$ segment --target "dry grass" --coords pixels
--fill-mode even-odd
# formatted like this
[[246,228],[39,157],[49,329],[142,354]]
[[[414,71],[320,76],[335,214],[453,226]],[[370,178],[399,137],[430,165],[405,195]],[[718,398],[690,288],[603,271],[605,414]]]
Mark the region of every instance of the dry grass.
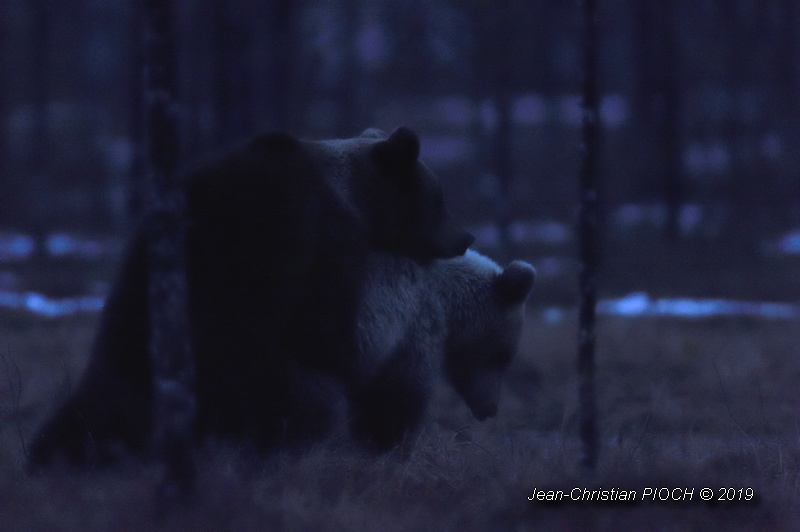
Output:
[[[558,325],[546,325],[533,310],[520,355],[512,367],[498,417],[483,424],[471,420],[468,412],[445,386],[438,393],[429,419],[409,455],[365,456],[341,439],[324,443],[300,457],[280,453],[262,458],[232,444],[208,442],[198,451],[198,488],[194,501],[156,520],[153,495],[158,475],[156,466],[131,463],[110,471],[56,471],[30,478],[24,471],[24,443],[80,374],[95,319],[82,316],[49,322],[5,313],[0,323],[0,530],[277,530],[412,530],[555,529],[580,530],[793,529],[800,518],[800,369],[800,323],[747,320],[709,320],[698,322],[603,317],[599,323],[597,380],[602,442],[601,461],[595,474],[587,477],[575,468],[581,451],[576,436],[577,417],[573,365],[576,327],[573,315]],[[695,488],[692,502],[589,503],[569,502],[553,505],[527,501],[534,487],[567,491],[576,486],[633,489],[661,486]],[[699,500],[700,488],[753,487],[758,502],[706,504]]]

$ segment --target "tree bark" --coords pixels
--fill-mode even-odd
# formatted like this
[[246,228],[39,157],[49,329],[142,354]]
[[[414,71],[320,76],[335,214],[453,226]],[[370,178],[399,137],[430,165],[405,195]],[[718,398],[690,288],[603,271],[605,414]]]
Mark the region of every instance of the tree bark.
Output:
[[667,213],[665,236],[668,241],[676,241],[679,236],[679,221],[680,207],[684,200],[683,170],[681,155],[681,102],[676,29],[673,12],[675,8],[669,0],[660,0],[661,22],[664,26],[663,33],[664,37],[661,90],[664,103],[663,115],[664,121],[663,125],[664,175],[663,189]]
[[194,392],[194,363],[190,344],[185,251],[185,199],[177,177],[179,150],[179,127],[176,109],[176,70],[174,16],[172,0],[148,0],[146,4],[146,26],[147,34],[145,68],[148,133],[148,156],[157,205],[145,223],[149,244],[150,282],[149,289],[151,338],[150,345],[154,384],[154,444],[157,455],[164,463],[166,470],[157,495],[161,509],[180,496],[188,494],[193,486],[194,470],[192,455],[192,428],[196,407]]
[[44,0],[33,1],[33,26],[32,37],[33,65],[31,95],[33,125],[31,142],[28,148],[27,171],[31,173],[28,177],[32,186],[28,189],[31,194],[30,200],[32,217],[30,227],[35,243],[34,260],[43,260],[45,256],[45,243],[47,228],[51,221],[51,198],[49,172],[49,158],[40,155],[49,151],[49,74],[49,45],[51,29],[51,18],[47,4]]
[[597,168],[599,145],[597,70],[597,17],[595,0],[584,0],[585,23],[583,101],[583,129],[582,133],[583,153],[580,181],[579,246],[580,269],[579,278],[579,323],[577,368],[578,372],[580,416],[580,433],[583,445],[582,466],[588,470],[594,470],[598,454],[598,435],[596,414],[594,373],[595,338],[596,277],[598,213]]
[[126,220],[139,220],[149,202],[147,196],[148,188],[146,178],[144,147],[145,142],[144,95],[142,91],[144,63],[144,44],[141,31],[144,24],[143,12],[136,7],[132,12],[133,20],[131,26],[132,67],[130,71],[130,127],[129,131],[132,150],[131,164],[128,173],[126,208]]

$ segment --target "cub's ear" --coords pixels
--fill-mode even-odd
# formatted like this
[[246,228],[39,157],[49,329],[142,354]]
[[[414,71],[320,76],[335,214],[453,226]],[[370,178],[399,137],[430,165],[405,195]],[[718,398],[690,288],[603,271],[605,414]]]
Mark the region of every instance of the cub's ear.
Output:
[[386,139],[387,136],[385,132],[379,129],[375,128],[368,128],[362,132],[360,136],[361,138],[378,139]]
[[420,144],[417,135],[410,129],[403,127],[399,127],[386,139],[378,142],[373,145],[371,154],[374,162],[379,166],[385,168],[409,168],[418,160],[420,149]]
[[534,285],[535,279],[535,269],[529,263],[522,261],[512,261],[494,281],[494,288],[496,296],[499,302],[509,305],[514,305],[522,303],[530,294]]

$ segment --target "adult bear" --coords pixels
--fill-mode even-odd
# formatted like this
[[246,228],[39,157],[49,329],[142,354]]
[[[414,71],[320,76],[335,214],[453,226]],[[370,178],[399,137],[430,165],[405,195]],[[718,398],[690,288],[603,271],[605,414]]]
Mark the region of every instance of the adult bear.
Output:
[[[356,372],[355,321],[368,253],[378,250],[405,256],[419,263],[463,254],[474,239],[446,214],[439,180],[419,160],[419,140],[411,130],[401,127],[388,136],[374,129],[352,139],[311,142],[280,134],[260,135],[243,147],[188,175],[184,182],[187,201],[187,273],[192,342],[196,362],[197,432],[235,439],[248,438],[261,448],[315,438],[328,431],[330,380],[349,382]],[[39,432],[31,448],[30,463],[34,468],[60,455],[75,464],[112,461],[121,451],[144,452],[149,444],[152,421],[152,379],[149,353],[147,233],[151,225],[146,221],[132,239],[119,276],[106,303],[87,369],[74,395]]]
[[523,327],[526,301],[534,285],[535,269],[524,261],[514,261],[504,268],[472,249],[463,256],[422,265],[403,257],[385,254],[370,255],[357,322],[357,332],[359,379],[350,391],[352,427],[355,436],[379,450],[386,450],[402,442],[420,424],[437,379],[445,378],[464,400],[477,420],[483,420],[496,414],[503,374],[513,359]]

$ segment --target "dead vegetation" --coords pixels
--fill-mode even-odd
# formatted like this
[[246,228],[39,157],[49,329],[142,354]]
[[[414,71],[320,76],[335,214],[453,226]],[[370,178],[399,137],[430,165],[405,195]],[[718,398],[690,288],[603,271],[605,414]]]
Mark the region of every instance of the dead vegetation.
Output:
[[[131,462],[112,470],[79,472],[57,470],[31,477],[24,472],[25,445],[37,426],[78,380],[94,327],[93,316],[49,320],[9,314],[0,323],[0,530],[114,530],[185,529],[200,530],[327,529],[331,530],[636,529],[642,530],[703,529],[791,529],[800,517],[800,396],[795,388],[800,379],[800,323],[795,321],[630,319],[603,317],[599,324],[597,385],[602,447],[598,470],[589,478],[576,469],[579,453],[574,375],[576,321],[571,313],[560,323],[546,325],[539,309],[532,309],[520,356],[512,366],[497,419],[477,423],[447,387],[438,391],[429,419],[408,455],[367,456],[339,436],[299,456],[287,453],[259,457],[242,445],[206,441],[198,451],[198,490],[192,503],[156,520],[153,496],[158,476],[154,466]],[[640,495],[645,487],[695,488],[692,501],[543,503],[527,501],[534,488],[569,491],[574,487],[636,490]],[[704,503],[698,497],[702,488],[754,488],[753,501]]]

